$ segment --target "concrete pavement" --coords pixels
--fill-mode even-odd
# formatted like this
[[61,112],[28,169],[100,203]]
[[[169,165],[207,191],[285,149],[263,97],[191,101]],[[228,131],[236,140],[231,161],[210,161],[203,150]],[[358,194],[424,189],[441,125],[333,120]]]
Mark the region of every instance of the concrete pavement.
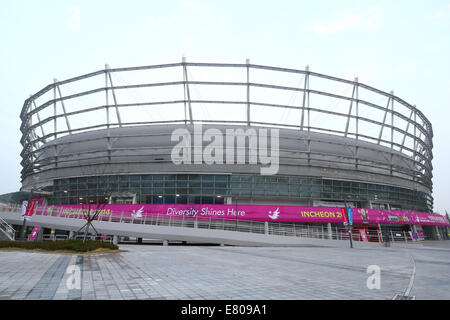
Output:
[[[201,300],[236,299],[240,300],[255,299],[392,299],[395,294],[403,294],[410,283],[414,263],[416,271],[411,292],[418,299],[450,299],[450,241],[406,247],[372,248],[268,247],[172,246],[138,245],[119,245],[125,252],[88,255],[72,255],[0,251],[0,299],[128,299],[174,299]],[[380,266],[380,289],[368,289],[367,280],[372,274],[368,273],[368,266]],[[75,277],[78,277],[79,288],[76,287]]]

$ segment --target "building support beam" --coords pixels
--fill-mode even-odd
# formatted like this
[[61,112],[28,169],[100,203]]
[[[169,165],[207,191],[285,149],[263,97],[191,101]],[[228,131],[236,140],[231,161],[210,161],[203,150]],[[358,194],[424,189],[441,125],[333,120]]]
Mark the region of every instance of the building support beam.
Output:
[[[64,115],[66,122],[67,127],[69,134],[73,134],[72,133],[70,125],[67,114],[63,98],[60,87],[57,83],[58,83],[58,80],[56,79],[54,79],[54,82],[59,95],[60,101]],[[56,122],[56,119],[55,120]]]
[[[117,120],[119,124],[119,127],[122,127],[122,123],[120,114],[119,110],[116,96],[113,83],[110,69],[108,65],[106,65],[106,69],[105,71],[109,80],[110,85],[114,103],[116,111]],[[105,90],[107,90],[106,88]]]
[[[387,115],[389,111],[389,106],[391,102],[391,96],[389,96],[385,111],[384,117],[383,118],[383,122],[380,131],[377,144],[380,144],[382,137],[383,131],[386,121]],[[390,93],[393,94],[393,92]]]
[[250,67],[249,68],[250,61],[248,58],[246,61],[247,80],[247,125],[250,126],[250,83],[249,79]]
[[189,86],[189,83],[187,71],[186,60],[184,56],[182,62],[184,78],[183,80],[184,84],[184,89],[187,95],[188,108],[189,114],[189,123],[192,124],[193,124],[193,119],[191,101]]
[[346,125],[344,136],[347,137],[348,133],[349,126],[351,117],[352,110],[354,99],[355,94],[357,85],[355,82],[355,85],[353,87],[352,95],[351,97],[349,109]]
[[[410,120],[409,122],[408,120],[406,128],[402,142],[400,149],[400,152],[402,152],[405,142],[407,133],[408,133],[409,128],[410,124]],[[414,109],[412,109],[409,118],[411,121],[414,111]]]
[[[45,134],[42,124],[40,124],[40,126],[42,137],[46,136],[45,135]],[[36,113],[37,118],[39,123],[41,122],[41,119],[39,113]],[[33,99],[32,103],[34,107],[35,110],[37,107],[35,102]],[[46,139],[44,137],[43,139],[43,143],[46,143]]]
[[309,130],[309,66],[306,66],[305,69],[306,70],[304,83],[303,98],[301,113],[301,117],[300,130],[303,130],[304,128],[305,107],[306,103],[308,103],[308,132]]

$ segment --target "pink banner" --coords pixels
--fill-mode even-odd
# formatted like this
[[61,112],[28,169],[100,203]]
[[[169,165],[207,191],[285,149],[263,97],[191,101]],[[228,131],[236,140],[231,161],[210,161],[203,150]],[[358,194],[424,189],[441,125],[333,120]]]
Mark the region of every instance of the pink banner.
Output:
[[364,223],[377,224],[396,224],[419,225],[437,225],[450,226],[450,224],[446,217],[438,214],[419,212],[400,211],[377,209],[363,209],[359,208],[357,209],[353,209],[354,217],[354,223],[360,224]]
[[[125,217],[138,219],[156,215],[171,217],[188,217],[202,219],[232,219],[260,221],[299,222],[322,223],[343,223],[345,218],[344,208],[332,207],[273,206],[261,205],[223,205],[175,204],[171,205],[147,204],[112,204],[98,207],[101,208],[99,218],[104,219],[111,217]],[[418,212],[394,211],[375,209],[355,209],[353,211],[353,224],[381,224],[450,225],[445,217],[437,214]],[[56,205],[38,209],[36,214],[41,214],[74,218],[81,218],[88,213],[89,205]],[[97,205],[91,206],[91,213],[95,212]]]
[[39,232],[40,228],[40,226],[35,226],[28,239],[28,241],[34,241],[36,238]]
[[[24,219],[31,219],[29,218],[33,215],[36,204],[36,202],[35,200],[31,200],[31,201],[27,207],[25,214],[22,215]],[[23,208],[22,209],[23,211]]]

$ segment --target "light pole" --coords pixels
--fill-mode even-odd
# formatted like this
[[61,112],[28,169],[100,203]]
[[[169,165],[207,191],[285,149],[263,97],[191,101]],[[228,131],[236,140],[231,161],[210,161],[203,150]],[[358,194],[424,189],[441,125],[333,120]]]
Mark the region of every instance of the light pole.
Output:
[[349,231],[350,247],[353,248],[352,230],[353,215],[352,208],[350,207],[348,207],[346,200],[345,203],[345,209],[348,221],[347,227],[348,233]]

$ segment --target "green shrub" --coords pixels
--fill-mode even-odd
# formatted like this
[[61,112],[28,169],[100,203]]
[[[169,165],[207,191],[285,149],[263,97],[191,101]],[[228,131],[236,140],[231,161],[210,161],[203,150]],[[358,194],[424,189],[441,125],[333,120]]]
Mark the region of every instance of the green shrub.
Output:
[[0,241],[0,248],[8,248],[35,249],[40,249],[48,251],[67,250],[79,252],[89,252],[101,248],[114,250],[118,250],[118,246],[114,244],[98,241],[88,240],[84,244],[82,240],[67,240],[63,241],[39,241],[35,242],[7,241]]

